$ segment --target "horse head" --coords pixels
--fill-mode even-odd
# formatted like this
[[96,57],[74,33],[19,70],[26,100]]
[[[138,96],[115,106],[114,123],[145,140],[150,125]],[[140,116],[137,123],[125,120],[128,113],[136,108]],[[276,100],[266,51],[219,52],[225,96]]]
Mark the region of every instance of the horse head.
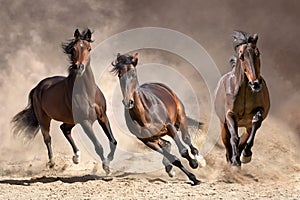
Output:
[[118,75],[122,92],[123,96],[123,100],[122,101],[126,109],[130,109],[134,107],[134,93],[139,86],[137,77],[136,66],[138,62],[137,52],[134,56],[128,55],[123,55],[119,54],[117,55],[117,59],[111,64],[115,67],[112,70],[113,73],[114,71],[116,75]]
[[248,83],[251,88],[252,92],[258,92],[262,89],[262,84],[260,74],[260,53],[257,47],[258,34],[251,35],[240,31],[236,31],[233,36],[234,40],[233,44],[237,55],[237,58],[241,65],[241,67],[248,80]]
[[86,67],[89,62],[90,53],[91,49],[91,44],[89,44],[93,41],[91,40],[92,32],[88,29],[84,30],[81,34],[77,28],[74,33],[74,39],[70,40],[72,41],[63,45],[64,52],[69,55],[69,57],[71,64],[71,69],[75,70],[78,75],[81,76],[84,74]]

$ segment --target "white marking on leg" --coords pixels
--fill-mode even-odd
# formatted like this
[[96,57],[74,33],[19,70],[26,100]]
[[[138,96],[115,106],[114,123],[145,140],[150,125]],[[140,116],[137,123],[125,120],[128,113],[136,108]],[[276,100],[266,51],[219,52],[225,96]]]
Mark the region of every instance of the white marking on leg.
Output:
[[80,151],[78,151],[74,154],[73,158],[73,162],[74,164],[78,164],[80,161]]
[[200,154],[196,155],[195,154],[195,159],[196,159],[200,166],[201,167],[205,167],[206,165],[206,161],[202,155]]

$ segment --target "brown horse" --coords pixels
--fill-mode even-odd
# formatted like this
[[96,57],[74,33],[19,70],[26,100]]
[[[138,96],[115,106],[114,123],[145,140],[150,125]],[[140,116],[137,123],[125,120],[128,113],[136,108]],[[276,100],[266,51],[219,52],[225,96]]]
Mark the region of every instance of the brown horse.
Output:
[[[113,158],[117,143],[112,133],[106,113],[106,101],[102,93],[95,83],[94,76],[90,64],[91,38],[92,34],[89,29],[85,30],[81,33],[76,29],[73,39],[63,45],[64,52],[69,56],[71,64],[69,71],[69,75],[66,77],[61,76],[49,77],[40,81],[36,87],[32,89],[29,95],[29,101],[26,108],[13,117],[12,122],[14,125],[13,130],[15,134],[25,133],[23,134],[30,138],[34,138],[40,128],[43,135],[44,141],[47,147],[50,167],[54,167],[53,155],[51,145],[51,138],[49,134],[50,122],[52,119],[63,122],[60,128],[72,147],[74,154],[73,161],[75,164],[79,163],[79,150],[75,144],[70,132],[74,126],[79,123],[89,138],[93,143],[96,151],[102,161],[105,172],[109,174],[109,163]],[[111,151],[108,155],[106,160],[103,154],[103,148],[97,139],[93,130],[92,125],[95,120],[99,122],[110,142]]]
[[[221,123],[222,135],[222,139],[226,149],[226,154],[227,162],[235,166],[241,166],[241,163],[247,163],[251,161],[252,153],[251,149],[253,145],[256,132],[260,127],[262,122],[267,116],[270,106],[269,92],[265,81],[260,74],[260,54],[257,46],[258,34],[251,35],[237,30],[233,35],[234,39],[233,45],[237,55],[232,57],[230,61],[232,66],[232,70],[223,76],[221,78],[216,89],[215,104],[215,109]],[[238,127],[245,127],[245,131],[240,138],[238,134]]]
[[175,93],[168,87],[160,83],[147,83],[140,86],[138,82],[136,67],[138,61],[137,54],[133,56],[127,55],[122,55],[118,54],[116,61],[111,64],[115,67],[112,70],[119,78],[121,88],[123,96],[123,103],[125,107],[125,113],[126,123],[130,131],[147,146],[163,155],[163,162],[166,171],[170,177],[174,177],[174,172],[172,169],[172,164],[182,170],[195,185],[199,184],[200,182],[195,176],[184,167],[178,158],[170,153],[171,143],[161,137],[167,135],[173,138],[177,146],[182,157],[186,158],[189,162],[189,165],[194,169],[198,167],[198,163],[197,159],[192,159],[189,154],[188,150],[181,141],[176,131],[180,129],[182,133],[182,139],[190,148],[191,152],[196,158],[202,157],[197,150],[192,144],[190,136],[188,131],[187,120],[184,107],[182,103]]

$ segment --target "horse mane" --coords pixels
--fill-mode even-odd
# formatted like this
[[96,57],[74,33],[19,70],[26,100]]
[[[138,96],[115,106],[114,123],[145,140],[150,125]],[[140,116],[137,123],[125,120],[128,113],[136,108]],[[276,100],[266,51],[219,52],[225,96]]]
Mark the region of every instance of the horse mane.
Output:
[[232,55],[229,61],[232,68],[234,68],[236,66],[237,60],[237,56],[233,55],[233,57]]
[[250,34],[242,31],[234,31],[234,33],[232,35],[233,39],[234,37],[233,46],[234,50],[236,50],[236,49],[239,45],[244,44],[252,43],[254,39],[253,38]]
[[123,65],[127,64],[131,64],[132,62],[133,56],[129,55],[122,55],[118,54],[117,57],[117,59],[111,63],[113,67],[113,68],[110,72],[114,73],[114,75],[117,75],[119,71],[122,67]]
[[[74,46],[78,40],[74,39],[70,39],[68,40],[66,41],[68,42],[63,42],[61,46],[62,46],[63,52],[68,55],[69,60],[72,65],[72,50]],[[87,39],[85,36],[89,29],[87,28],[83,30],[80,35],[79,39],[88,41],[88,42],[92,43],[94,41],[90,39]]]

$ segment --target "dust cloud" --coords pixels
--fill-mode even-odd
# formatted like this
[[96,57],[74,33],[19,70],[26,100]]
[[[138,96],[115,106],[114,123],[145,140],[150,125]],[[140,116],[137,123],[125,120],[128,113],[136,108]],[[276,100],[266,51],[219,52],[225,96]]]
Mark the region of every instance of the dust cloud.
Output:
[[[93,36],[95,46],[110,36],[119,32],[138,27],[163,27],[179,31],[193,38],[205,48],[217,65],[222,74],[230,69],[229,58],[233,53],[231,33],[235,30],[241,30],[251,33],[259,33],[258,46],[261,52],[262,72],[270,90],[271,100],[270,122],[266,122],[268,127],[263,130],[277,135],[279,131],[288,132],[286,137],[295,138],[289,133],[295,133],[299,136],[295,141],[300,140],[299,109],[300,95],[300,75],[299,71],[300,61],[298,57],[300,44],[297,40],[300,34],[299,17],[300,2],[296,0],[240,1],[230,0],[226,1],[212,0],[176,0],[154,0],[150,1],[142,0],[119,1],[115,0],[107,1],[88,0],[75,2],[71,0],[58,1],[44,1],[22,0],[6,1],[0,0],[0,38],[1,42],[0,51],[0,89],[1,93],[0,102],[1,107],[0,130],[0,161],[33,160],[34,156],[30,152],[41,152],[41,160],[46,161],[46,149],[40,136],[25,147],[22,142],[11,139],[10,120],[15,114],[26,106],[28,92],[43,78],[54,75],[67,75],[68,61],[61,48],[61,43],[71,39],[76,28],[82,29],[88,27],[94,31]],[[167,64],[185,66],[184,61],[173,59],[172,54],[149,52],[149,56],[143,55],[146,62],[151,62],[150,58],[161,60],[168,57]],[[56,122],[51,130],[54,138],[54,148],[61,149],[68,145],[60,132]],[[202,96],[204,105],[208,100],[207,94]],[[278,123],[283,124],[282,128],[278,128]],[[204,113],[207,118],[211,113]],[[291,146],[298,149],[297,145]],[[144,54],[148,51],[140,51]],[[286,143],[290,142],[283,138]],[[197,82],[195,76],[193,81]],[[290,151],[296,153],[295,149]],[[111,55],[113,60],[115,55]],[[263,158],[259,158],[262,163]],[[263,140],[262,136],[258,139]],[[99,86],[105,88],[105,85]]]

